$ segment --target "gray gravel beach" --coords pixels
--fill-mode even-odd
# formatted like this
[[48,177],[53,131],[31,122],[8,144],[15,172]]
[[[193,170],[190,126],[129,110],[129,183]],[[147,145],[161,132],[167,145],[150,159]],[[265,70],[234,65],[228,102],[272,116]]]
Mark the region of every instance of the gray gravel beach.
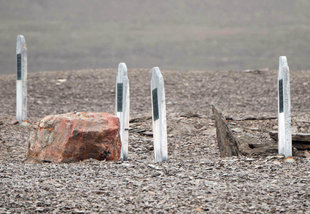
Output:
[[[210,105],[215,104],[227,117],[236,118],[266,116],[277,116],[277,72],[268,70],[259,72],[229,71],[162,71],[165,81],[167,108],[169,162],[154,163],[152,132],[150,86],[151,71],[144,69],[129,70],[131,113],[129,145],[129,161],[109,162],[93,160],[67,164],[35,163],[25,161],[27,156],[28,138],[31,127],[26,127],[15,124],[15,75],[0,75],[0,213],[310,213],[310,158],[296,157],[294,163],[287,163],[275,153],[262,157],[244,157],[220,158],[216,140],[216,133]],[[114,112],[115,86],[116,69],[88,70],[30,73],[28,80],[28,114],[30,123],[34,123],[46,115],[64,113],[74,111]],[[292,121],[310,121],[309,109],[310,103],[310,94],[309,71],[291,71]],[[257,127],[262,128],[265,124],[259,123]],[[256,126],[255,122],[251,121],[251,126]],[[248,126],[244,121],[243,126]]]

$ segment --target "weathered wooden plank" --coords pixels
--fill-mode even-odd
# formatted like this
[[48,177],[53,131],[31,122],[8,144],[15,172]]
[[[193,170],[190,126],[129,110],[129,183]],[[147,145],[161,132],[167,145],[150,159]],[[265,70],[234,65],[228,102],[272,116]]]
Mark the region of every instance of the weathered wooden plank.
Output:
[[239,151],[237,140],[236,140],[227,124],[226,125],[225,119],[224,117],[214,105],[212,105],[212,109],[215,121],[217,140],[221,158],[222,157],[225,157],[238,156],[240,152]]
[[[292,136],[292,143],[293,147],[297,148],[298,149],[303,150],[310,149],[310,134],[304,133],[293,133]],[[278,132],[272,131],[270,132],[269,133],[270,137],[276,141],[278,141]]]

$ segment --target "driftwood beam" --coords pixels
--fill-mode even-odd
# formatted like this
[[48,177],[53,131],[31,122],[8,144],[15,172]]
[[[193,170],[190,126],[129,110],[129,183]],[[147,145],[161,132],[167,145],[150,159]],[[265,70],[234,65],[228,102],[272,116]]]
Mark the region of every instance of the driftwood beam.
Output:
[[237,140],[236,140],[231,131],[226,123],[225,118],[218,110],[215,106],[212,105],[212,110],[214,115],[216,130],[217,140],[221,158],[222,157],[225,157],[238,156],[240,153],[238,146]]
[[227,117],[226,120],[233,121],[241,121],[256,120],[266,120],[277,119],[277,116],[260,116],[262,117],[248,116],[250,117],[239,118],[235,119],[237,118]]
[[[306,133],[293,133],[292,136],[292,143],[294,147],[300,150],[305,150],[310,149],[310,134]],[[269,133],[270,137],[276,141],[278,141],[278,132],[272,131],[270,132]]]

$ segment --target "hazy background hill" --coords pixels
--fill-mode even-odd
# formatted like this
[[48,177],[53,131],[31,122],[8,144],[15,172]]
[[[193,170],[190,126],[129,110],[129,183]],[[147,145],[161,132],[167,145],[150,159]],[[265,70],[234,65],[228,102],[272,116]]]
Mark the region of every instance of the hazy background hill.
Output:
[[0,73],[14,73],[16,68],[15,45],[17,34],[25,35],[28,47],[29,71],[55,70],[117,67],[118,62],[125,61],[129,68],[150,68],[156,65],[163,69],[176,69],[231,70],[251,68],[277,68],[278,55],[287,55],[290,67],[294,69],[310,69],[310,0],[304,0],[233,0],[223,0],[219,1],[211,0],[153,0],[86,0],[0,0]]

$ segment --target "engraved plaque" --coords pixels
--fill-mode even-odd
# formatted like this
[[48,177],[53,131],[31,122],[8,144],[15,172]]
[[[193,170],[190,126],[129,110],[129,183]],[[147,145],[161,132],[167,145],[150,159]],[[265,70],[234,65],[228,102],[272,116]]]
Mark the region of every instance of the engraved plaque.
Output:
[[21,80],[22,78],[22,73],[21,68],[22,70],[21,61],[21,57],[22,59],[21,54],[17,54],[17,80]]
[[117,83],[117,112],[122,112],[123,110],[123,83]]
[[279,80],[279,111],[281,114],[284,110],[284,102],[283,98],[284,94],[282,93],[284,93],[283,86],[283,79]]
[[159,120],[159,110],[158,101],[158,97],[157,88],[155,88],[155,90],[154,88],[152,92],[153,106],[153,116],[155,122],[158,118]]

